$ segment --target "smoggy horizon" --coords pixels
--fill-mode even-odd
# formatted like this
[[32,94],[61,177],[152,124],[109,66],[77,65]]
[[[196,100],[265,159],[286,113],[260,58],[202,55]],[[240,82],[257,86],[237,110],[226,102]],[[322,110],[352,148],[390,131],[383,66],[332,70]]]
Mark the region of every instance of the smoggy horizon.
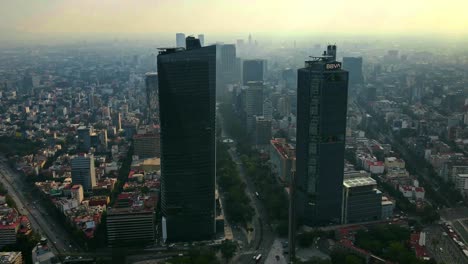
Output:
[[213,41],[231,41],[251,33],[264,38],[279,38],[283,37],[306,38],[312,35],[323,36],[340,36],[349,37],[370,36],[382,38],[437,38],[447,40],[464,40],[468,35],[468,19],[462,12],[468,8],[468,4],[456,0],[438,1],[409,1],[397,0],[383,3],[367,0],[326,2],[296,0],[288,1],[271,1],[261,0],[253,2],[241,0],[230,3],[226,1],[199,0],[195,1],[169,0],[154,1],[148,0],[134,1],[115,0],[91,1],[93,0],[71,1],[46,0],[41,2],[22,0],[0,3],[0,10],[4,10],[0,19],[0,40],[10,42],[32,41],[43,42],[67,42],[66,38],[72,40],[127,38],[151,39],[156,36],[169,38],[177,32],[184,32],[188,34],[204,34],[219,38]]

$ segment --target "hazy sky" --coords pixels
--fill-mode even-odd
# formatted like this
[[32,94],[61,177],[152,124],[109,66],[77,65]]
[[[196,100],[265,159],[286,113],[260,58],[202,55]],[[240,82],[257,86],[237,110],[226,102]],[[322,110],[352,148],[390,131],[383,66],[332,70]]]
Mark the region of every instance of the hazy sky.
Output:
[[0,31],[9,32],[49,34],[78,33],[86,34],[91,33],[170,33],[179,32],[216,34],[220,33],[257,32],[269,33],[276,32],[283,34],[289,33],[302,34],[330,32],[334,33],[367,34],[403,33],[408,34],[442,34],[464,36],[468,33],[468,0],[312,0],[141,0],[0,0]]

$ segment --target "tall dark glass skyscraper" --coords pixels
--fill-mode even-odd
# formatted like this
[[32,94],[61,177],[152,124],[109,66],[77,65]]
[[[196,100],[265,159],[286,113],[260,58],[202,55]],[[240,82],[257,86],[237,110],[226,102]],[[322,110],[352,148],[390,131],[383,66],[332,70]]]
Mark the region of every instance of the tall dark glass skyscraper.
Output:
[[341,69],[341,63],[336,61],[336,46],[330,46],[323,57],[316,57],[306,63],[304,68],[298,70],[297,135],[296,171],[297,175],[296,188],[297,215],[306,225],[319,225],[340,222],[341,214],[345,139],[348,89],[348,72]]
[[216,46],[201,47],[199,40],[189,36],[186,41],[187,50],[178,48],[174,48],[161,50],[158,56],[158,63],[161,140],[161,172],[162,176],[161,197],[163,239],[170,241],[185,241],[211,239],[215,234],[215,131],[215,96],[216,74]]

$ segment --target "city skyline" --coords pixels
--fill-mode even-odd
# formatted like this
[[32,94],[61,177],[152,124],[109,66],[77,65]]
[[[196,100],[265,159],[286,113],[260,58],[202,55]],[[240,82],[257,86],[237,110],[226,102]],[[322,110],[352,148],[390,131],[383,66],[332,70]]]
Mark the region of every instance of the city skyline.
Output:
[[384,263],[426,264],[431,263],[468,263],[468,27],[468,20],[463,12],[468,6],[459,0],[371,1],[249,0],[70,0],[0,1],[0,106],[0,263],[164,263],[219,264],[223,263],[288,264],[313,263],[331,264]]

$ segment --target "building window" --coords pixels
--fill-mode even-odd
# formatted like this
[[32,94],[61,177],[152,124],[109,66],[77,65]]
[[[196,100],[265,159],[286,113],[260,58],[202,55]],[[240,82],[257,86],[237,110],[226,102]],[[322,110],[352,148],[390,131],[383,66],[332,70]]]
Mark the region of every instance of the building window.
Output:
[[317,153],[317,144],[315,143],[309,143],[309,156],[315,156]]

